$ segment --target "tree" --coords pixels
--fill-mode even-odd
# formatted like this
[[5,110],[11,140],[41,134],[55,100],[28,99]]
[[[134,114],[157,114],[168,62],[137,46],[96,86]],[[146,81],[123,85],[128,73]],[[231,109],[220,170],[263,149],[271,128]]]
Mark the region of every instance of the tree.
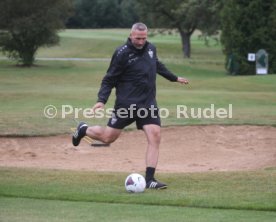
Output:
[[190,58],[191,54],[191,42],[190,40],[191,36],[196,29],[201,29],[205,32],[207,32],[210,34],[218,29],[219,23],[218,21],[219,13],[222,3],[218,0],[169,0],[171,1],[163,0],[138,0],[142,7],[144,12],[144,16],[151,18],[156,26],[167,28],[175,28],[179,31],[181,38],[184,57]]
[[136,9],[136,4],[137,6],[136,0],[74,0],[75,10],[76,11],[75,15],[70,18],[66,26],[70,28],[119,28],[130,27],[134,23],[138,21],[138,15]]
[[0,39],[0,49],[9,57],[14,58],[25,66],[31,66],[34,61],[36,53],[39,47],[45,46],[49,46],[57,44],[59,40],[57,33],[57,31],[64,27],[64,23],[70,14],[72,9],[72,5],[70,0],[23,0],[25,1],[17,0],[0,0],[0,28],[1,32]]
[[221,39],[224,49],[223,49],[226,56],[226,66],[230,74],[255,74],[255,64],[247,61],[247,57],[248,53],[254,53],[261,49],[265,49],[269,55],[269,64],[270,72],[276,72],[276,0],[253,0],[249,1],[235,0],[229,0],[224,2],[224,6],[222,12],[222,34]]

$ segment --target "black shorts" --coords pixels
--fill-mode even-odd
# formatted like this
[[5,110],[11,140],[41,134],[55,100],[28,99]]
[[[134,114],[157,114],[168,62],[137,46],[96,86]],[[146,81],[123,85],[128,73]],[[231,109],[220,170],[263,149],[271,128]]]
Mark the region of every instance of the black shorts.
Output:
[[152,124],[156,125],[161,126],[161,123],[158,110],[156,107],[154,110],[150,109],[142,108],[137,110],[136,110],[131,113],[126,113],[126,112],[122,114],[119,109],[113,111],[112,116],[109,120],[107,125],[112,128],[118,129],[122,129],[136,121],[136,125],[137,129],[143,129],[144,124],[145,125]]

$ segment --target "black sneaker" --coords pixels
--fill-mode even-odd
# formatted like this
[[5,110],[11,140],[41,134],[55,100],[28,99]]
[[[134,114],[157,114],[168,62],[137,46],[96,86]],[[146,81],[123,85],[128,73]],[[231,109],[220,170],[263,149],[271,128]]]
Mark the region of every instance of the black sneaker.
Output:
[[154,179],[151,180],[146,183],[146,188],[151,189],[158,189],[156,190],[162,189],[166,189],[167,187],[167,185],[158,181]]
[[81,140],[86,134],[86,128],[85,131],[83,127],[87,128],[89,126],[85,123],[84,122],[80,122],[78,126],[76,131],[75,132],[72,137],[72,142],[74,146],[78,146]]

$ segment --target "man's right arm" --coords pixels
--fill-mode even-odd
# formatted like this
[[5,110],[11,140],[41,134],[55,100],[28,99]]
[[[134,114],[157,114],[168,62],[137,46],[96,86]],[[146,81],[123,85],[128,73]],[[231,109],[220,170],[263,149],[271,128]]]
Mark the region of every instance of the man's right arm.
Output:
[[118,54],[118,51],[116,50],[112,57],[112,59],[110,63],[110,65],[105,76],[104,77],[101,84],[101,87],[98,93],[98,98],[97,102],[100,102],[104,104],[106,103],[110,95],[112,90],[116,85],[119,77],[123,71],[123,62],[122,55]]
[[100,109],[104,109],[104,103],[100,102],[97,102],[92,108],[92,109],[95,113],[95,110]]

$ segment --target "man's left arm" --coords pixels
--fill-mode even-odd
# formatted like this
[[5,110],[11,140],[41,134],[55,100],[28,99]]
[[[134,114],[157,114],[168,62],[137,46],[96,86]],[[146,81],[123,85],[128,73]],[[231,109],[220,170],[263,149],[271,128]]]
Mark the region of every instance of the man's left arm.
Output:
[[165,65],[158,60],[158,58],[156,58],[156,62],[157,72],[159,74],[165,78],[173,82],[178,82],[182,84],[188,84],[189,82],[186,78],[180,77],[179,77],[175,75],[167,69]]

